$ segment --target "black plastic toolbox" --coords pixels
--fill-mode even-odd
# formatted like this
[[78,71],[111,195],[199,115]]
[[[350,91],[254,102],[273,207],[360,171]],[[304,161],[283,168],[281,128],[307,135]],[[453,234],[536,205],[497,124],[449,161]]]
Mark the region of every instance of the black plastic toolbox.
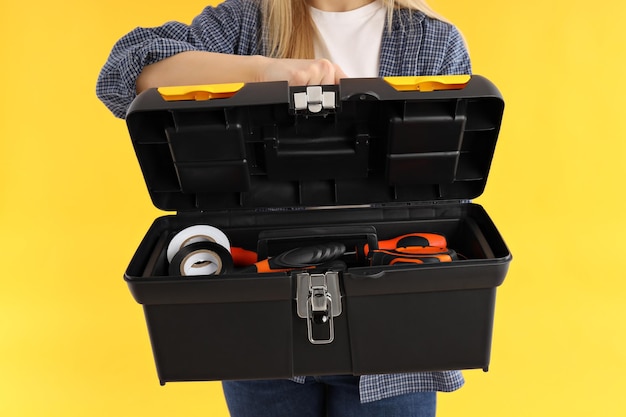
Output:
[[[394,79],[344,79],[338,86],[290,87],[284,82],[252,83],[224,87],[215,94],[215,86],[198,86],[176,96],[164,89],[151,89],[138,96],[127,113],[128,129],[154,205],[177,214],[157,217],[140,244],[124,276],[136,301],[143,305],[160,382],[204,380],[286,378],[299,375],[397,373],[419,371],[482,368],[489,366],[496,291],[505,278],[512,256],[486,211],[470,200],[483,193],[497,140],[504,106],[500,91],[486,78],[475,75],[462,85],[446,85],[446,76],[425,83],[419,78],[413,88],[399,88]],[[441,233],[459,257],[452,262],[374,266],[360,260],[323,268],[263,273],[234,268],[221,274],[193,276],[170,275],[166,250],[175,233],[193,225],[210,225],[224,232],[232,246],[258,252],[260,258],[271,257],[290,246],[341,240],[356,241],[382,240],[412,232]],[[312,278],[328,292],[329,310],[322,323],[310,317]]]

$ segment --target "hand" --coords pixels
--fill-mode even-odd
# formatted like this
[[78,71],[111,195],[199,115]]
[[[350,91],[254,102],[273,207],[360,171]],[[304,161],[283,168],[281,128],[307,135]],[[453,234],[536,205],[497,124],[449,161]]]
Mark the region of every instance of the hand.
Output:
[[308,85],[318,85],[337,84],[341,78],[347,78],[347,76],[340,67],[326,59],[284,59],[266,58],[260,66],[258,75],[259,81],[274,81],[287,80],[289,85],[295,86]]

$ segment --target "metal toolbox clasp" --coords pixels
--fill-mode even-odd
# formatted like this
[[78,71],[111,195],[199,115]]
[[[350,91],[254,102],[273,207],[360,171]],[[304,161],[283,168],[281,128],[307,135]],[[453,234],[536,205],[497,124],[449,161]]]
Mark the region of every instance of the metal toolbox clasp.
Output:
[[336,105],[335,101],[336,97],[334,91],[324,91],[322,86],[307,86],[306,92],[297,92],[293,94],[294,109],[297,111],[302,110],[307,110],[312,113],[318,113],[322,111],[322,109],[335,109]]
[[[311,344],[330,344],[334,339],[334,331],[333,318],[339,316],[342,310],[341,303],[341,295],[339,285],[339,272],[330,271],[323,274],[311,274],[304,272],[296,274],[297,283],[296,296],[297,313],[299,317],[307,320],[308,337]],[[321,332],[325,333],[323,337],[316,336]]]

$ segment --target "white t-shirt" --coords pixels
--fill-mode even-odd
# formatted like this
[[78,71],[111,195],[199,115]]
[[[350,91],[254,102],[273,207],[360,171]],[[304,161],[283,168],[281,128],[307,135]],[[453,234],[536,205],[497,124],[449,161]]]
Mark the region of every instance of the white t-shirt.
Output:
[[315,54],[316,58],[325,58],[340,66],[349,77],[378,77],[381,40],[386,16],[386,11],[380,0],[377,0],[357,9],[345,12],[328,12],[310,7],[311,16],[322,38],[314,42]]

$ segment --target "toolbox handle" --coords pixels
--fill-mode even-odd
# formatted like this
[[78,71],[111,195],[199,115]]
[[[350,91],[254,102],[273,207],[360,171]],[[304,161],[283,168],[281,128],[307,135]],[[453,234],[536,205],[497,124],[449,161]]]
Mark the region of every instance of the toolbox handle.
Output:
[[[229,83],[198,85],[171,86],[159,87],[156,89],[165,101],[204,101],[223,98],[230,98],[243,88],[245,83],[241,82],[239,83]],[[398,91],[420,91],[425,92],[430,91],[463,89],[472,77],[469,75],[441,75],[439,76],[394,76],[384,77],[385,81]]]

